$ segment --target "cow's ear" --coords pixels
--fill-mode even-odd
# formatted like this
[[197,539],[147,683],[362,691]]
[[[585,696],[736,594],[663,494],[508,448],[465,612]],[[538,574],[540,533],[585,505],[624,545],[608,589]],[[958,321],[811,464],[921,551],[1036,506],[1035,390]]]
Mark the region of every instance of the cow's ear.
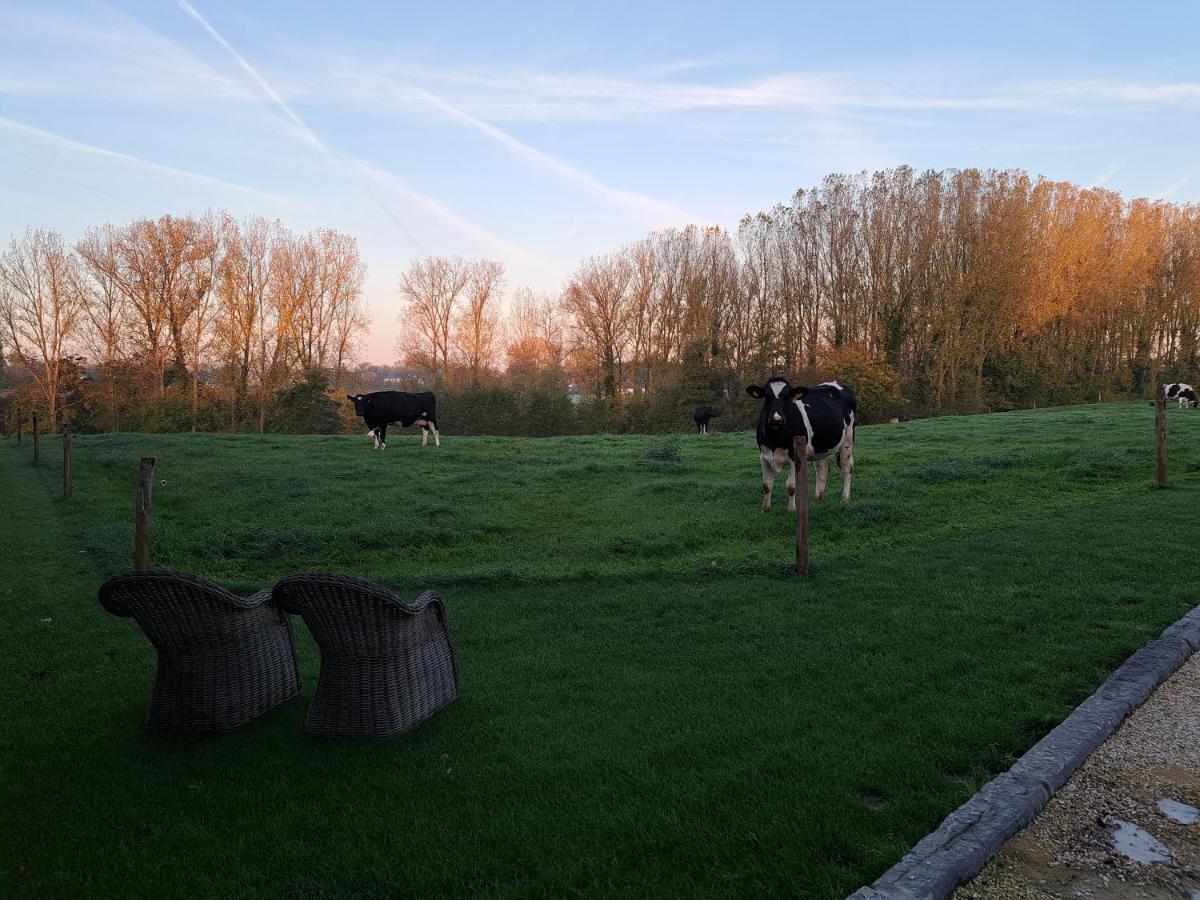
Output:
[[809,388],[802,386],[797,386],[790,389],[794,399],[803,399],[809,392]]
[[765,395],[765,391],[760,385],[749,385],[746,389],[747,394],[756,399],[762,399]]

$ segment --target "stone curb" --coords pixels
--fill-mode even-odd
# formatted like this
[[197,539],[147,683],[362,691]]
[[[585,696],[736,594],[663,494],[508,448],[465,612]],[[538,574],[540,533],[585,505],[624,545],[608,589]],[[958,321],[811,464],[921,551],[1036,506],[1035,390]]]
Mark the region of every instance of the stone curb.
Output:
[[1089,698],[1017,761],[1009,771],[992,780],[869,887],[860,888],[847,900],[941,900],[950,896],[958,886],[974,877],[1014,833],[1029,823],[1091,753],[1111,735],[1130,713],[1140,706],[1159,684],[1175,672],[1200,646],[1200,606],[1195,607],[1155,639],[1130,656]]

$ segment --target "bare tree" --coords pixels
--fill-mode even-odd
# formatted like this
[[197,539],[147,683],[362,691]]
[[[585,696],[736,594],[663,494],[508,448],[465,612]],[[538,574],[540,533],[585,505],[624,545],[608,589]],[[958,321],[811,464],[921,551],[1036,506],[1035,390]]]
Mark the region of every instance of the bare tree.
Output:
[[430,257],[414,260],[401,278],[399,288],[405,307],[401,321],[411,329],[407,337],[407,350],[426,360],[435,384],[444,381],[450,359],[451,343],[451,326],[458,304],[472,277],[472,267],[460,257]]
[[220,222],[210,213],[192,223],[191,246],[181,273],[179,293],[182,299],[179,306],[186,306],[188,313],[184,319],[181,331],[182,342],[188,351],[191,373],[192,432],[198,431],[199,405],[199,386],[203,357],[212,342],[212,324],[218,308],[215,301],[221,264],[221,252],[223,245]]
[[503,283],[504,268],[500,263],[484,259],[471,265],[470,278],[465,295],[465,301],[455,320],[454,343],[460,358],[468,373],[473,386],[479,385],[482,373],[491,369],[495,363],[498,323],[498,315],[496,308]]
[[256,361],[257,331],[260,319],[259,312],[268,305],[271,287],[270,257],[273,228],[264,218],[254,216],[241,225],[226,215],[223,221],[224,251],[218,279],[218,311],[214,325],[220,353],[230,392],[230,415],[232,424],[248,401],[250,379]]
[[562,304],[570,318],[574,352],[579,355],[585,367],[593,370],[597,377],[597,395],[603,397],[614,396],[622,388],[624,357],[629,337],[629,286],[633,272],[627,258],[619,253],[608,256],[591,258],[572,277],[563,293]]
[[563,359],[564,347],[564,328],[561,307],[552,297],[535,295],[529,288],[523,287],[516,290],[506,326],[506,349],[507,371],[510,377],[525,377],[561,368]]
[[331,326],[330,335],[323,348],[323,366],[332,369],[332,381],[335,387],[340,384],[346,366],[360,339],[369,329],[369,320],[362,302],[362,290],[367,268],[360,258],[356,238],[331,230],[321,232],[323,267],[323,290],[330,313]]
[[104,397],[108,408],[109,428],[113,431],[120,430],[120,400],[118,396],[118,366],[127,354],[130,308],[126,295],[112,274],[107,262],[115,258],[115,231],[110,225],[101,229],[89,231],[85,237],[77,246],[77,251],[91,277],[87,281],[87,301],[85,307],[88,326],[84,334],[84,345],[92,358],[98,362],[104,384]]
[[22,239],[12,241],[8,249],[0,258],[0,318],[10,350],[35,380],[46,405],[51,430],[57,427],[64,352],[74,337],[86,306],[87,297],[83,273],[78,260],[65,245],[60,235],[52,230],[27,231]]

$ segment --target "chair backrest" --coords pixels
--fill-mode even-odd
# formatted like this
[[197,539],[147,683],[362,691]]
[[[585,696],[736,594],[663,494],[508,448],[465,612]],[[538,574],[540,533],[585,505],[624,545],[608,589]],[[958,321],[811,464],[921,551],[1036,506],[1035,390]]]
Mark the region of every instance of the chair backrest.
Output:
[[275,585],[274,594],[277,602],[288,612],[302,617],[325,656],[385,654],[394,650],[400,633],[424,607],[408,604],[384,586],[351,576],[322,573],[311,573],[285,577]]
[[262,593],[252,598],[242,598],[211,582],[193,575],[165,570],[132,571],[114,576],[100,587],[99,597],[102,607],[116,615],[134,618],[157,648],[170,651],[213,648],[241,639],[275,621],[286,621],[286,615]]

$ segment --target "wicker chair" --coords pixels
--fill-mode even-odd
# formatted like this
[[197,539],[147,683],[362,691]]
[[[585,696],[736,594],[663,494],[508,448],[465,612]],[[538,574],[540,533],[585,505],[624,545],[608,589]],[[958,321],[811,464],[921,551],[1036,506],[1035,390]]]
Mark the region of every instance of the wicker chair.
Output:
[[248,722],[299,693],[299,670],[289,617],[272,601],[270,588],[244,599],[210,582],[191,575],[161,570],[131,572],[112,577],[99,590],[100,605],[115,615],[134,618],[158,651],[157,673],[148,716],[148,726],[167,735],[230,731]]
[[458,672],[443,604],[436,592],[424,592],[410,605],[383,586],[349,576],[326,574],[303,574],[284,578],[274,587],[276,601],[289,612],[301,616],[318,643],[322,657],[317,689],[304,726],[309,733],[325,736],[387,736],[407,731],[458,697]]

